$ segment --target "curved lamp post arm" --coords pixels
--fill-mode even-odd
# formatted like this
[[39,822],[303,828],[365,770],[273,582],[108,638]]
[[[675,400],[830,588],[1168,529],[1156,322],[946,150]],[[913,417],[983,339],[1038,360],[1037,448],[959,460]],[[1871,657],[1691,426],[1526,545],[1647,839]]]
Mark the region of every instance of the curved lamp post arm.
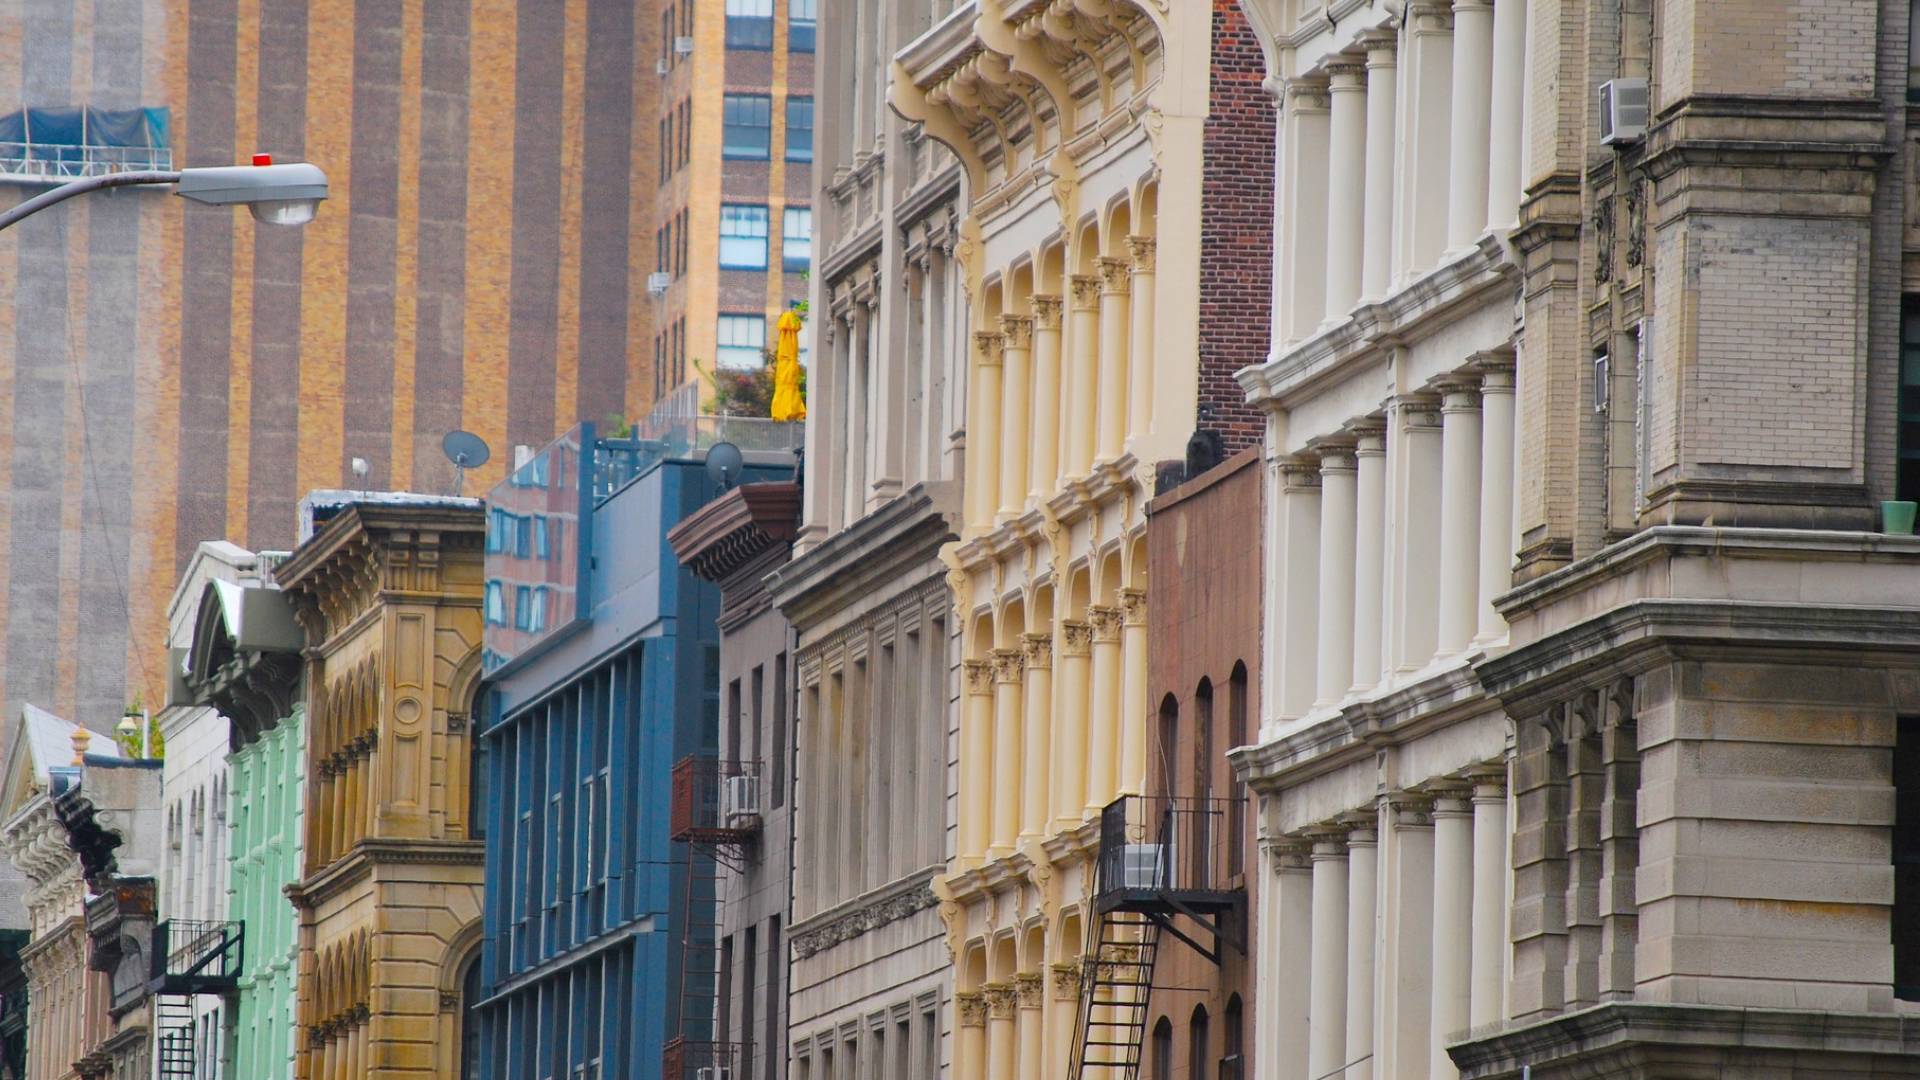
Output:
[[0,215],[0,230],[4,230],[24,218],[40,210],[75,196],[98,190],[124,186],[170,184],[177,183],[183,175],[178,171],[147,170],[113,173],[79,179],[51,189],[18,204]]

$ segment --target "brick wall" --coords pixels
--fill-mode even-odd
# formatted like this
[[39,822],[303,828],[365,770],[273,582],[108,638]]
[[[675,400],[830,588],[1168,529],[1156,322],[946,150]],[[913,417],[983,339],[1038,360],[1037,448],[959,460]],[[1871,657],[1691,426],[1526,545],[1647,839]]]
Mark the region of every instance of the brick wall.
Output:
[[1238,369],[1266,361],[1269,344],[1273,227],[1273,173],[1276,109],[1262,85],[1266,69],[1257,38],[1235,0],[1213,0],[1210,105],[1204,140],[1198,403],[1204,426],[1220,430],[1229,453],[1260,442],[1264,428],[1259,412],[1244,403],[1244,393],[1232,376]]

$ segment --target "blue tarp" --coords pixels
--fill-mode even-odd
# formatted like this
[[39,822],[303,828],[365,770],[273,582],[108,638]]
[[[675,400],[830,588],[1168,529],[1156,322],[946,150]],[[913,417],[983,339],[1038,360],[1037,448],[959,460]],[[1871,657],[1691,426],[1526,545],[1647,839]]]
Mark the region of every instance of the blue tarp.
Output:
[[169,110],[165,108],[108,109],[89,107],[28,108],[0,115],[0,143],[28,143],[54,146],[167,147],[169,135]]

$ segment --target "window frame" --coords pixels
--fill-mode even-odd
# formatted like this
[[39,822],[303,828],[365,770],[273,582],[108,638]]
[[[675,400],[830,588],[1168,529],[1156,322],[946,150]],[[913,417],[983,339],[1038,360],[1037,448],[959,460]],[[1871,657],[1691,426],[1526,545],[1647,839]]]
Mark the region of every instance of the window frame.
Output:
[[[786,273],[797,273],[810,271],[812,261],[812,208],[808,206],[789,206],[782,209],[782,271]],[[796,215],[805,215],[806,229],[804,235],[797,235],[790,231],[789,224]],[[797,240],[805,244],[806,256],[796,261],[791,254]]]
[[[717,256],[720,269],[739,271],[764,271],[768,269],[770,258],[770,212],[767,204],[735,203],[723,203],[720,207],[719,242]],[[730,249],[736,257],[751,245],[757,253],[757,261],[740,261],[729,257]],[[758,235],[751,231],[730,231],[744,228],[750,230],[757,220]]]
[[[788,52],[811,54],[817,50],[818,0],[787,0]],[[803,17],[795,14],[795,9],[804,5],[808,13]]]
[[[723,96],[723,127],[722,160],[763,161],[771,160],[772,134],[772,96],[764,93],[728,93]],[[765,118],[757,123],[736,119],[736,109],[763,108]],[[743,130],[757,130],[760,134],[756,147],[735,142],[735,133]]]
[[[756,370],[764,366],[764,350],[766,346],[766,319],[764,314],[747,312],[720,312],[716,319],[715,367],[720,371],[747,371]],[[757,323],[759,330],[759,340],[758,345],[726,344],[724,330],[731,325],[751,325]],[[725,356],[728,350],[742,351],[750,348],[754,351],[754,361],[751,366],[727,363]]]
[[[813,95],[788,95],[784,103],[785,133],[783,159],[788,162],[810,164],[814,161],[815,101]],[[796,130],[804,130],[806,134],[804,156],[796,156],[796,141],[794,134]],[[806,123],[802,126],[795,124],[795,106],[804,106]]]
[[[725,0],[724,8],[725,24],[725,46],[728,50],[765,52],[773,50],[775,42],[774,16],[772,0]],[[750,6],[764,8],[764,14],[736,14],[735,7],[745,8]]]

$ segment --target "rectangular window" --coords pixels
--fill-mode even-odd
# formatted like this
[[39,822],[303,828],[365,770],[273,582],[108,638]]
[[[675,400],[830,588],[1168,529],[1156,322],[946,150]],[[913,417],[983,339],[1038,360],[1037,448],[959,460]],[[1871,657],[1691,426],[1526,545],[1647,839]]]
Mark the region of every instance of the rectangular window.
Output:
[[721,210],[719,262],[722,269],[741,270],[765,270],[768,264],[769,215],[767,206],[723,204]]
[[817,0],[788,0],[789,33],[789,52],[811,53],[815,51],[815,40],[817,20]]
[[766,160],[770,155],[771,132],[771,97],[763,94],[726,94],[723,100],[723,157],[731,159]]
[[[786,965],[786,958],[781,937],[781,915],[775,914],[768,918],[768,946],[766,1009],[766,1031],[771,1034],[782,1033],[780,1006],[783,1000],[781,982]],[[762,1055],[764,1080],[775,1080],[780,1055],[776,1046],[773,1051]]]
[[500,581],[491,581],[486,584],[485,607],[485,620],[492,625],[505,625],[504,598],[504,588]]
[[787,653],[781,652],[775,657],[773,675],[773,704],[772,751],[770,765],[771,786],[770,805],[777,808],[783,805],[786,791],[788,731],[787,672]]
[[1892,915],[1893,973],[1895,997],[1904,1000],[1920,1000],[1920,716],[1898,717],[1892,766],[1895,792],[1895,819],[1892,836],[1892,860],[1895,873]]
[[786,208],[783,213],[783,236],[782,269],[790,273],[809,271],[811,261],[811,240],[812,216],[810,207]]
[[531,590],[529,586],[522,585],[516,587],[514,607],[514,624],[515,628],[523,631],[531,629],[530,617],[531,613]]
[[811,162],[813,158],[813,125],[814,104],[812,96],[800,97],[789,97],[786,102],[786,140],[785,159],[791,162]]
[[773,0],[725,0],[726,24],[726,47],[730,49],[769,50],[773,47]]
[[724,370],[753,370],[764,366],[765,320],[761,315],[725,314],[719,316],[716,356],[717,366]]
[[1896,499],[1909,501],[1920,500],[1920,295],[1909,295],[1903,299],[1900,354],[1900,379],[1897,403],[1897,424]]

